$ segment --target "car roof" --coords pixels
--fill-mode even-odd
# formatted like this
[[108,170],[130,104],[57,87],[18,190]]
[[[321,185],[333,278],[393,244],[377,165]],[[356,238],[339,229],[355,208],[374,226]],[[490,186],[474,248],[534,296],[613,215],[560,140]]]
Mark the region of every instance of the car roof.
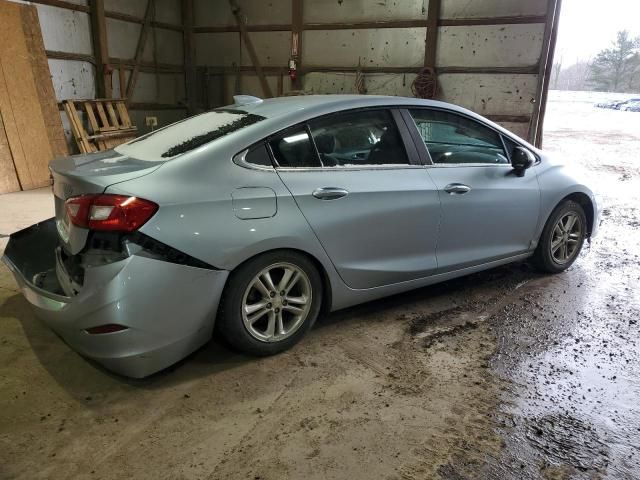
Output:
[[[381,106],[424,106],[439,107],[463,111],[465,110],[452,104],[436,101],[394,96],[334,94],[327,95],[307,95],[280,97],[262,100],[254,97],[249,97],[247,103],[234,104],[223,108],[235,108],[268,118],[275,118],[285,116],[299,116],[304,119],[323,114],[323,112],[332,112],[351,109]],[[251,102],[251,98],[256,99]]]
[[[256,124],[238,133],[238,137],[251,133],[260,136],[266,136],[287,127],[299,124],[320,116],[354,109],[372,107],[427,107],[444,109],[462,114],[475,119],[485,124],[489,124],[507,136],[513,138],[514,134],[503,127],[465,108],[452,104],[439,101],[396,96],[366,95],[338,94],[328,94],[326,95],[304,95],[272,98],[263,100],[253,97],[243,97],[248,101],[220,108],[224,109],[234,109],[265,117],[265,121]],[[535,148],[522,139],[517,139],[531,148]]]
[[[190,132],[207,132],[211,127],[211,114],[215,112],[230,114],[250,114],[262,119],[202,145],[195,145],[184,150],[177,155],[197,150],[213,148],[228,148],[236,153],[261,140],[269,137],[283,130],[324,115],[361,108],[374,107],[422,107],[441,108],[475,118],[486,124],[491,124],[505,135],[513,137],[513,134],[502,127],[462,107],[438,101],[392,96],[330,94],[332,95],[306,95],[282,97],[263,100],[255,97],[236,96],[236,103],[194,116],[163,128],[116,148],[119,153],[142,159],[157,160],[156,150],[162,150],[164,157],[171,149],[167,150],[167,145],[181,146],[192,139],[182,131],[186,129]],[[220,127],[213,126],[214,131]]]

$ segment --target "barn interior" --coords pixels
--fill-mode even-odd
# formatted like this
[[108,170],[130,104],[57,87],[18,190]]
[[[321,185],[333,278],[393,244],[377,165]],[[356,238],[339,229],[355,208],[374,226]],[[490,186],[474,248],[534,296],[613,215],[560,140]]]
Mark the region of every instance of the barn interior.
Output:
[[562,0],[89,0],[0,0],[0,255],[12,234],[55,215],[49,166],[51,159],[107,150],[178,121],[234,103],[238,94],[268,98],[333,94],[380,95],[434,99],[467,108],[569,164],[584,169],[605,204],[600,231],[565,274],[542,275],[524,261],[322,315],[303,341],[282,354],[260,359],[239,353],[215,335],[206,345],[172,367],[140,380],[117,375],[76,353],[36,317],[7,265],[0,263],[0,475],[6,479],[64,478],[213,478],[558,479],[633,478],[640,476],[640,396],[638,333],[640,259],[640,168],[636,162],[640,136],[640,113],[593,108],[593,102],[619,98],[609,93],[561,92],[555,70],[557,41],[565,20]]

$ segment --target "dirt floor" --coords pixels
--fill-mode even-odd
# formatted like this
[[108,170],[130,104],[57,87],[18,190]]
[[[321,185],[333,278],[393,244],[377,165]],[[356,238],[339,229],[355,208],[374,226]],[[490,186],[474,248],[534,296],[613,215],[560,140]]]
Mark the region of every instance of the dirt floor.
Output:
[[304,342],[280,356],[263,359],[248,358],[232,352],[215,341],[170,370],[143,381],[130,381],[110,374],[79,357],[34,318],[5,267],[0,268],[0,478],[299,479],[587,479],[640,477],[640,293],[636,287],[640,281],[640,114],[596,110],[579,96],[551,95],[545,148],[589,170],[608,205],[600,235],[568,272],[557,276],[541,276],[524,264],[513,265],[332,314],[321,320]]

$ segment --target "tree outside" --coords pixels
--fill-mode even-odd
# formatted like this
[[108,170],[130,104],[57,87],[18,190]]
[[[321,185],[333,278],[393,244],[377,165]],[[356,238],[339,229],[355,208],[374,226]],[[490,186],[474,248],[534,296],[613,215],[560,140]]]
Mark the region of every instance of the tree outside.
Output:
[[580,62],[564,68],[562,60],[555,64],[551,79],[551,88],[561,90],[589,90],[609,92],[630,93],[640,92],[640,37],[632,37],[628,31],[619,31],[611,47],[603,50],[590,62]]

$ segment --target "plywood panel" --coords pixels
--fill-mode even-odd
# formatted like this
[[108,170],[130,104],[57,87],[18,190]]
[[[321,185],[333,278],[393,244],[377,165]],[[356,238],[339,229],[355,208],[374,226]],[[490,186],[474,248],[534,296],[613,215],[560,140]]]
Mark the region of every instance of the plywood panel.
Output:
[[[0,2],[0,36],[3,40],[0,44],[0,60],[4,91],[0,98],[0,107],[3,117],[8,140],[10,145],[19,179],[23,189],[34,188],[48,185],[49,181],[48,163],[53,157],[44,116],[41,108],[38,90],[31,63],[31,57],[24,34],[22,10],[26,8],[35,8],[8,2]],[[15,153],[22,150],[22,156]]]
[[0,113],[0,194],[18,191],[20,190],[20,186],[15,169],[12,156],[2,120],[2,116]]
[[20,183],[23,189],[33,188],[33,183],[30,170],[28,167],[26,157],[23,148],[19,130],[14,117],[9,94],[5,81],[5,76],[2,63],[0,60],[0,114],[3,118],[3,125],[8,144],[11,154],[15,172],[17,173]]
[[45,51],[43,39],[40,29],[37,10],[33,7],[23,7],[22,12],[22,23],[25,40],[34,78],[40,106],[47,131],[47,136],[54,157],[65,156],[69,154],[60,118],[59,111],[53,87],[52,79]]

